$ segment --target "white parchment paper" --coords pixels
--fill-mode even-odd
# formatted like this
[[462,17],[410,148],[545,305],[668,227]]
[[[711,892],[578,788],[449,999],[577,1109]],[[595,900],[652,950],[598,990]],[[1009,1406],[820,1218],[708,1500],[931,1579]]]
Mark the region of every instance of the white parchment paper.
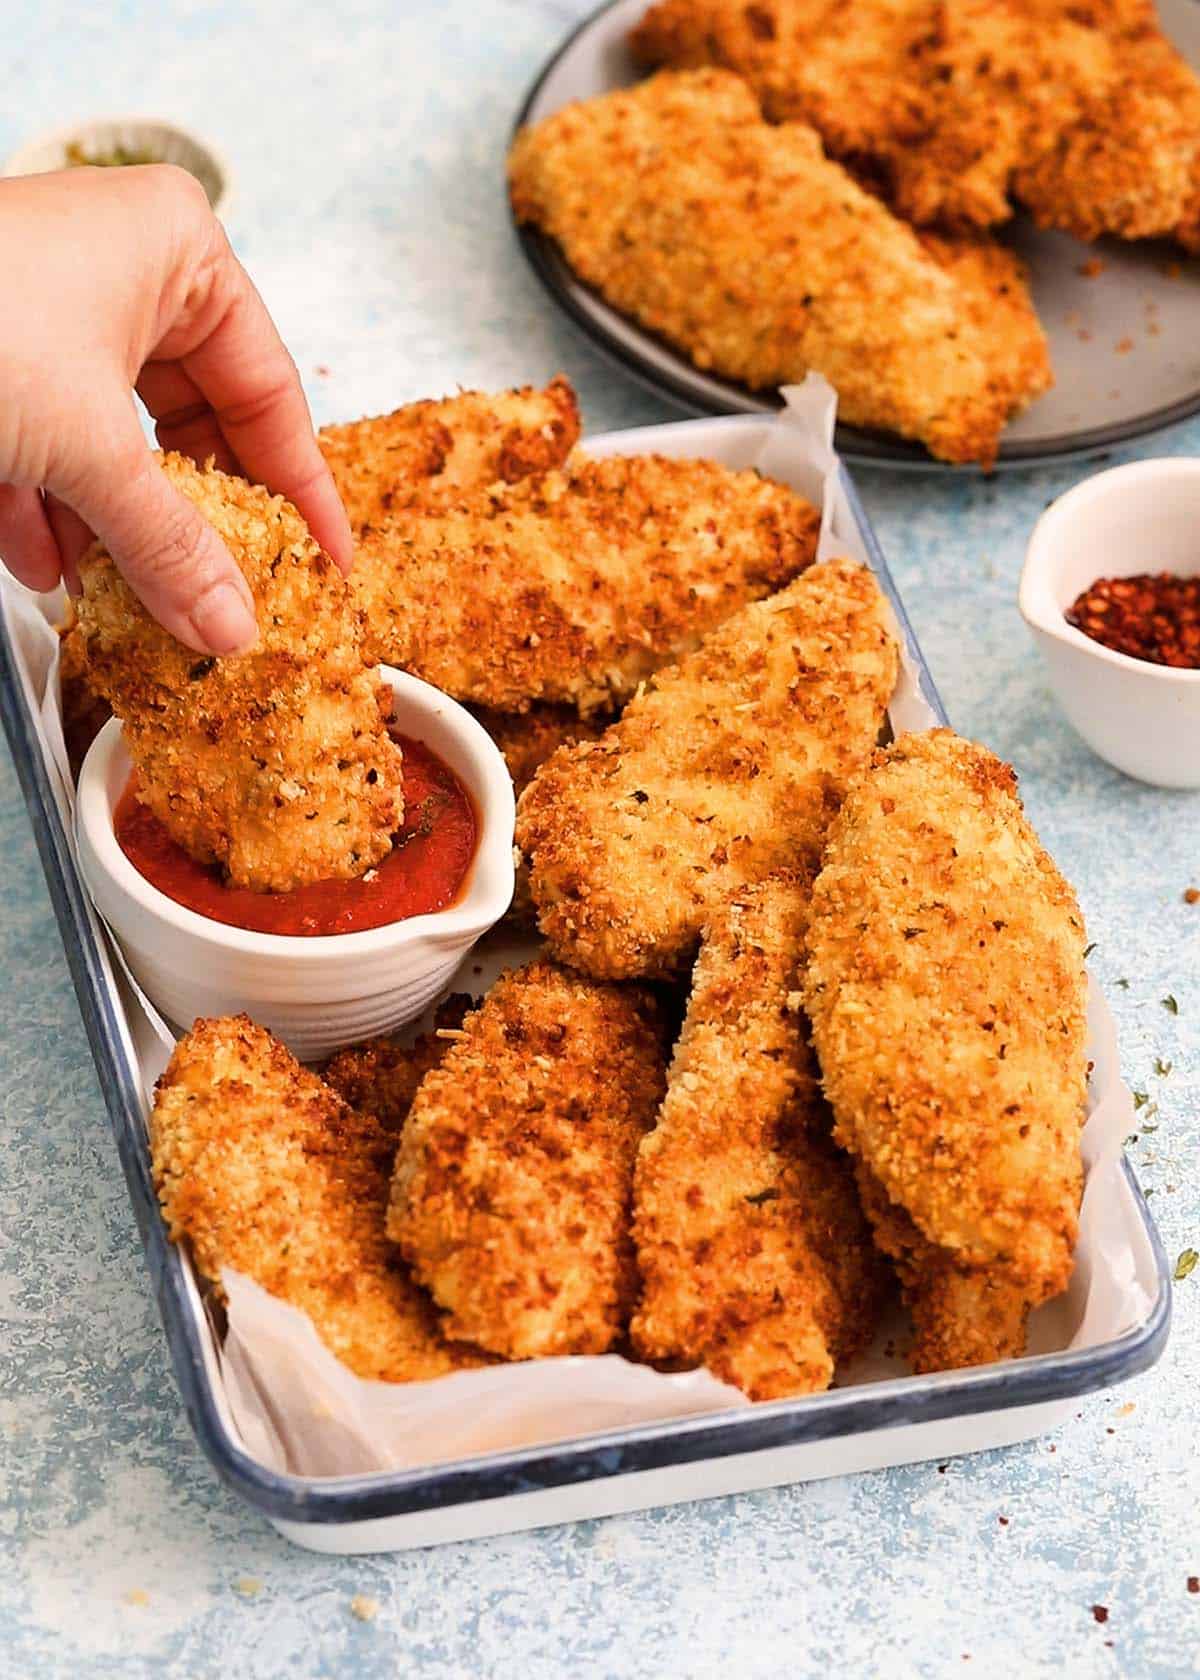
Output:
[[[614,1355],[536,1360],[404,1386],[356,1379],[322,1344],[305,1314],[270,1296],[249,1278],[226,1270],[227,1330],[217,1363],[227,1409],[248,1452],[268,1467],[322,1477],[443,1463],[493,1450],[554,1442],[622,1426],[744,1407],[751,1402],[704,1371],[666,1376]],[[1120,1077],[1114,1027],[1105,1002],[1093,986],[1089,1010],[1093,1072],[1083,1144],[1086,1179],[1074,1276],[1066,1294],[1032,1315],[1030,1353],[1105,1343],[1144,1321],[1155,1297],[1153,1262],[1121,1164],[1121,1141],[1134,1127],[1132,1100]],[[869,562],[845,500],[831,443],[835,396],[825,381],[813,375],[787,392],[788,409],[776,419],[763,419],[752,463],[822,505],[821,558],[844,554]],[[41,729],[57,797],[69,825],[73,792],[63,740],[57,681],[58,639],[52,627],[61,611],[61,599],[34,596],[6,577],[0,580],[0,599]],[[121,972],[118,990],[147,1101],[171,1051],[173,1036],[114,953]],[[905,1375],[892,1345],[904,1339],[903,1320],[883,1325],[874,1349],[838,1376],[841,1388]],[[906,650],[890,716],[894,732],[931,727],[937,720],[920,691],[915,667]],[[502,966],[528,960],[537,946],[526,939],[501,939],[489,948],[483,983],[472,971],[477,952],[451,988],[476,992]],[[688,428],[688,453],[747,464],[727,422],[699,422]],[[647,433],[630,433],[624,449],[640,451],[660,447]]]

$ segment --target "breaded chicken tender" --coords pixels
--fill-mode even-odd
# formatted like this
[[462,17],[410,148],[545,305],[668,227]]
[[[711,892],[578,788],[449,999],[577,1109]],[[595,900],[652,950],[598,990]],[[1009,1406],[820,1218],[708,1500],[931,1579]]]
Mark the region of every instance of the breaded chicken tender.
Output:
[[161,468],[216,529],[240,567],[254,597],[259,637],[248,653],[202,658],[157,624],[134,595],[101,545],[95,543],[80,563],[83,594],[78,610],[90,681],[119,717],[139,777],[139,798],[194,859],[221,867],[234,885],[277,892],[322,879],[357,877],[388,853],[402,816],[401,753],[386,730],[385,691],[364,656],[361,621],[345,578],[313,540],[299,514],[283,498],[212,468],[203,471],[181,455],[167,454]]
[[636,1295],[636,1273],[629,1227],[633,1169],[639,1141],[653,1120],[666,1083],[663,1026],[653,997],[641,988],[601,986],[541,960],[499,978],[442,1062],[421,1084],[404,1129],[396,1164],[388,1229],[444,1312],[444,1329],[510,1359],[606,1352],[622,1334]]
[[1031,1303],[1027,1292],[996,1269],[973,1269],[958,1262],[950,1251],[928,1242],[904,1210],[890,1201],[869,1168],[859,1160],[856,1174],[862,1206],[871,1222],[878,1248],[893,1260],[913,1323],[912,1361],[917,1372],[932,1372],[994,1362],[1023,1355]]
[[199,1020],[179,1043],[157,1087],[150,1125],[153,1174],[171,1239],[187,1242],[199,1273],[219,1291],[223,1266],[249,1276],[271,1294],[306,1312],[325,1345],[359,1378],[400,1382],[422,1380],[489,1362],[479,1351],[446,1341],[428,1297],[414,1283],[384,1227],[395,1137],[371,1115],[355,1112],[263,1029],[240,1016]]
[[441,1064],[453,1041],[460,1036],[463,1019],[475,1006],[468,994],[455,994],[438,1006],[433,1028],[407,1043],[398,1035],[379,1035],[336,1052],[320,1070],[321,1078],[340,1095],[351,1107],[374,1115],[382,1125],[398,1137],[406,1120],[416,1094],[426,1074]]
[[526,712],[500,712],[484,707],[470,708],[503,754],[517,798],[530,783],[540,766],[560,747],[599,739],[607,725],[607,719],[582,717],[572,706],[535,703]]
[[655,678],[598,741],[558,751],[540,770],[518,806],[516,838],[528,866],[539,927],[556,957],[600,978],[668,977],[689,963],[704,925],[722,901],[783,866],[816,868],[827,827],[849,782],[866,763],[879,737],[899,667],[890,614],[870,571],[845,559],[816,564],[779,594],[743,609],[707,637],[699,650]]
[[[801,380],[813,368],[837,386],[841,419],[915,439],[946,461],[993,463],[1005,421],[1052,383],[1045,343],[1016,257],[997,249],[986,266],[948,262],[824,154],[816,131],[802,123],[766,123],[747,84],[723,69],[659,74],[640,86],[569,105],[516,137],[508,165],[514,213],[556,239],[577,274],[618,308],[690,355],[697,366],[762,389]],[[994,321],[988,310],[998,279],[1005,285],[1005,308]]]
[[808,121],[819,131],[831,153],[876,178],[903,216],[916,222],[983,227],[1008,219],[1015,200],[1026,204],[1040,221],[1090,239],[1106,232],[1130,239],[1176,235],[1192,241],[1200,192],[1200,82],[1161,29],[1150,0],[863,0],[855,6],[818,0],[660,0],[633,33],[632,46],[644,63],[682,68],[719,64],[744,76],[772,121]]
[[660,664],[696,646],[704,632],[749,600],[768,594],[808,565],[815,554],[820,515],[807,501],[783,485],[708,461],[636,456],[592,461],[478,495],[436,515],[407,514],[370,531],[361,540],[352,585],[366,616],[370,657],[405,668],[460,699],[501,711],[525,711],[532,700],[567,703],[584,712],[611,709]]
[[86,647],[73,606],[64,622],[59,628],[59,680],[63,734],[72,776],[77,779],[84,759],[92,743],[112,714],[109,704],[96,689],[89,674]]
[[634,1348],[648,1361],[686,1368],[700,1364],[760,1401],[826,1389],[837,1362],[862,1349],[871,1337],[885,1276],[857,1197],[850,1161],[828,1140],[829,1122],[796,993],[801,931],[811,882],[784,872],[738,894],[716,914],[706,930],[693,977],[691,998],[656,1127],[641,1143],[635,1176],[634,1234],[644,1293],[630,1329]]
[[1084,924],[1075,896],[1044,851],[1022,810],[1012,770],[985,749],[941,729],[900,737],[853,786],[832,826],[813,896],[803,992],[839,1142],[859,1159],[870,1180],[863,1190],[884,1246],[897,1258],[916,1324],[915,1364],[925,1371],[995,1358],[1020,1349],[1027,1310],[1064,1290],[1071,1274],[1082,1181],[1080,1146],[1086,1083]]
[[322,428],[317,440],[332,471],[353,529],[357,534],[409,506],[430,509],[455,503],[462,495],[499,482],[511,482],[562,466],[578,439],[580,424],[576,395],[568,381],[560,375],[542,390],[530,387],[499,393],[464,392],[446,399],[415,402],[386,415]]

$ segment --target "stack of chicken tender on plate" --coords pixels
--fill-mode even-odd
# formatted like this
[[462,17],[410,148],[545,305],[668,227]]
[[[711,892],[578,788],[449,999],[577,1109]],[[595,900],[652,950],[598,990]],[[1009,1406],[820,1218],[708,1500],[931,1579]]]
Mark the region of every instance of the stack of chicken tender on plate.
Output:
[[198,1023],[177,1048],[151,1116],[154,1165],[166,1218],[214,1287],[230,1266],[308,1312],[321,1338],[359,1375],[411,1381],[495,1360],[619,1352],[669,1371],[705,1366],[758,1400],[821,1390],[870,1342],[895,1276],[912,1309],[918,1369],[979,1362],[1021,1352],[1028,1310],[1067,1285],[1078,1213],[1084,1086],[1082,923],[1073,898],[1024,820],[1010,770],[944,730],[882,746],[899,657],[892,617],[870,572],[847,559],[815,560],[818,513],[786,486],[703,461],[580,457],[570,389],[559,381],[544,391],[462,396],[322,435],[359,532],[353,588],[373,655],[401,665],[474,706],[501,743],[520,788],[516,839],[525,863],[525,905],[545,944],[526,966],[504,972],[481,1001],[449,999],[423,1037],[352,1045],[314,1074],[244,1018]]
[[993,463],[1004,425],[1053,383],[1047,350],[1020,261],[989,233],[1019,209],[1079,237],[1174,238],[1191,251],[1200,248],[1200,82],[1160,29],[1151,0],[864,0],[658,0],[630,36],[634,59],[656,74],[641,84],[572,103],[517,134],[508,163],[514,216],[554,239],[579,278],[704,370],[764,391],[820,370],[838,388],[842,420],[912,438],[946,461]]

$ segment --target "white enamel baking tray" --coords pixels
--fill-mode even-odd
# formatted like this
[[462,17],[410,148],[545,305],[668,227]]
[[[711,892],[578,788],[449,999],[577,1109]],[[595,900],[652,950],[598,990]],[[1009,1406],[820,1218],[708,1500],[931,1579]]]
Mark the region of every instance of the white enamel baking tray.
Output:
[[[1019,1360],[950,1374],[890,1377],[821,1394],[596,1434],[413,1469],[331,1478],[300,1477],[269,1467],[252,1456],[238,1432],[224,1388],[217,1338],[186,1256],[167,1241],[152,1185],[146,1137],[147,1077],[155,1059],[143,1016],[116,964],[80,880],[69,841],[68,797],[38,714],[47,674],[21,643],[12,588],[0,590],[0,708],[23,788],[130,1192],[183,1403],[201,1446],[222,1478],[288,1537],[315,1550],[344,1553],[422,1546],[1001,1446],[1033,1436],[1066,1420],[1078,1395],[1130,1378],[1157,1360],[1168,1336],[1171,1294],[1166,1259],[1134,1177],[1122,1157],[1116,1174],[1125,1239],[1121,1265],[1132,1270],[1146,1310],[1141,1320],[1107,1340],[1069,1348],[1065,1340]],[[588,440],[589,452],[703,455],[740,467],[755,458],[773,421],[764,415],[657,426]],[[829,517],[839,548],[869,562],[891,601],[922,696],[940,719],[945,714],[878,546],[844,468],[836,477]]]

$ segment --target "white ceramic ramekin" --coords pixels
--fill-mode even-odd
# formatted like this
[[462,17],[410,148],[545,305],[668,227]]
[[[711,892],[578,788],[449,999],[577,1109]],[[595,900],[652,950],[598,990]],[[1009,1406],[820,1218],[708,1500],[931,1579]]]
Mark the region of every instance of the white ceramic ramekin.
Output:
[[1157,459],[1118,467],[1089,478],[1050,505],[1033,530],[1021,579],[1019,605],[1044,658],[1052,686],[1069,721],[1097,755],[1133,778],[1169,788],[1200,788],[1200,672],[1156,665],[1108,649],[1068,623],[1065,610],[1097,579],[1167,571],[1191,577],[1200,572],[1200,459]]
[[79,145],[89,157],[113,152],[117,148],[151,155],[156,160],[183,167],[201,183],[214,211],[227,208],[230,179],[226,163],[210,145],[171,123],[151,118],[128,116],[80,122],[53,130],[27,143],[6,160],[1,174],[15,177],[67,168],[69,147]]
[[115,840],[112,816],[129,778],[131,762],[115,719],[104,727],[87,754],[78,783],[75,827],[80,869],[98,910],[110,927],[134,976],[152,1002],[176,1025],[186,1027],[197,1017],[243,1012],[271,1030],[302,1060],[313,1060],[372,1034],[394,1030],[418,1016],[446,985],[473,943],[503,915],[512,898],[514,801],[511,781],[502,756],[483,728],[464,708],[424,681],[385,667],[381,673],[394,692],[394,715],[402,731],[436,752],[462,780],[474,800],[480,827],[478,850],[459,902],[444,910],[362,932],[310,938],[264,934],[224,925],[183,907],[152,886],[134,867]]

